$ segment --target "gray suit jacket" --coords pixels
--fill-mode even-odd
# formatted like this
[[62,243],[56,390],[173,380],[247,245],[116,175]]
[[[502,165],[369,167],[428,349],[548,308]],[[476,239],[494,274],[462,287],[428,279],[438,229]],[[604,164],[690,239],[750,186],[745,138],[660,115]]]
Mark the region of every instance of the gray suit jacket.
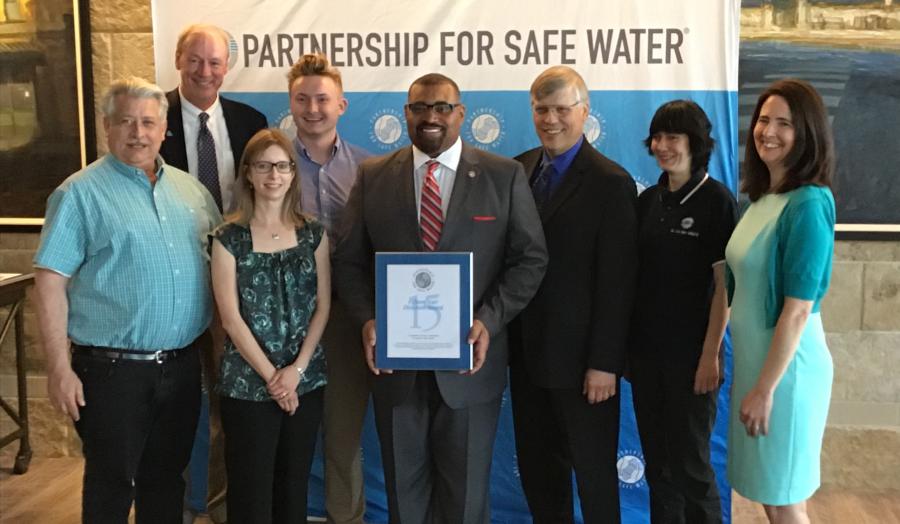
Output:
[[[486,363],[475,375],[461,375],[452,371],[436,373],[436,381],[446,405],[456,409],[492,400],[502,394],[506,381],[508,352],[505,327],[527,304],[540,285],[548,260],[541,223],[521,163],[464,145],[437,251],[470,251],[474,253],[474,317],[483,321],[491,337]],[[378,251],[397,252],[424,251],[417,220],[411,147],[407,147],[381,157],[369,159],[359,166],[359,174],[345,210],[342,239],[335,253],[335,282],[339,296],[360,326],[374,316],[374,253]],[[375,392],[396,406],[406,398],[415,381],[415,371],[397,371],[375,377]]]

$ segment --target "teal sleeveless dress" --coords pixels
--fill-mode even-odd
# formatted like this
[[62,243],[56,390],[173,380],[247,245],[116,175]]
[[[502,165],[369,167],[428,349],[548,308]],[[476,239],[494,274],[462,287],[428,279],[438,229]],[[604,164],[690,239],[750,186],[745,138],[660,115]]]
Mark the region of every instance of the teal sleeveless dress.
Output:
[[[834,203],[829,190],[813,186],[805,186],[784,194],[768,194],[751,204],[737,226],[726,248],[726,259],[734,287],[731,305],[731,327],[734,367],[728,445],[728,478],[734,489],[744,497],[767,505],[785,505],[800,502],[810,497],[820,485],[820,453],[830,400],[833,368],[819,311],[819,303],[828,287],[833,249]],[[749,438],[739,418],[741,401],[756,383],[768,353],[778,315],[785,296],[814,301],[814,305],[793,358],[775,390],[768,435]]]

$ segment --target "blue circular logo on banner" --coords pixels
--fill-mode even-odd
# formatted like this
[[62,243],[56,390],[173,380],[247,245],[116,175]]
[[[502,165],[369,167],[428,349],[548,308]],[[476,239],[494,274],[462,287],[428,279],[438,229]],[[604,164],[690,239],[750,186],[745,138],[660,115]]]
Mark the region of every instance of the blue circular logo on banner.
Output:
[[606,135],[605,131],[606,125],[605,119],[599,112],[592,111],[588,116],[585,122],[583,131],[586,138],[590,144],[596,147],[605,139]]
[[277,126],[289,139],[293,140],[297,135],[297,129],[290,110],[285,110],[276,117]]
[[370,130],[369,137],[371,143],[381,150],[392,150],[399,146],[399,142],[403,136],[404,128],[401,114],[394,109],[383,109],[375,113],[370,120]]
[[473,111],[467,119],[468,123],[465,127],[465,137],[466,141],[475,146],[486,150],[494,150],[498,148],[502,142],[505,135],[504,126],[504,121],[501,114],[493,108],[483,107]]
[[237,64],[239,47],[237,41],[230,32],[226,31],[225,32],[228,38],[228,51],[229,49],[228,68],[230,70]]

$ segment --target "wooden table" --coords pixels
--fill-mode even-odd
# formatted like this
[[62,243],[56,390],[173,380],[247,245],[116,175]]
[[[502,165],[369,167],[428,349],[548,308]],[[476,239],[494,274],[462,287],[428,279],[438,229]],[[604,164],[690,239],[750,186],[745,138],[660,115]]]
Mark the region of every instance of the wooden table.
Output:
[[29,438],[25,360],[24,333],[24,319],[23,311],[27,288],[34,283],[34,274],[15,275],[3,274],[0,277],[0,307],[9,307],[9,311],[0,331],[0,347],[10,331],[10,327],[14,326],[15,341],[18,406],[18,412],[0,396],[0,407],[15,423],[18,428],[11,433],[0,438],[0,449],[18,439],[20,443],[13,470],[17,474],[24,474],[28,469],[32,454]]

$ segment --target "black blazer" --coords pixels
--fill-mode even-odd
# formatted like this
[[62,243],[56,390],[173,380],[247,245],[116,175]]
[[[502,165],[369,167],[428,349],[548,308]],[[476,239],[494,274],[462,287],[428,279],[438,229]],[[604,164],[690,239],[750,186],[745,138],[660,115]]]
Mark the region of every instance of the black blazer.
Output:
[[[636,185],[623,168],[598,152],[585,140],[559,186],[540,213],[550,259],[547,271],[538,292],[511,328],[510,340],[513,365],[525,364],[531,383],[544,388],[581,388],[587,368],[622,374],[630,316],[635,292],[638,260],[637,251]],[[516,157],[529,175],[535,172],[541,160],[543,148],[535,148]]]
[[[248,105],[219,96],[222,107],[234,160],[235,170],[237,171],[245,147],[250,138],[258,131],[267,127],[267,121],[264,115]],[[166,163],[185,171],[188,169],[180,96],[177,88],[165,94],[169,104],[167,115],[167,129],[166,136],[160,148],[160,154]]]
[[[461,375],[454,371],[435,372],[437,384],[445,402],[455,409],[486,402],[502,395],[506,382],[508,358],[506,325],[530,300],[539,284],[547,263],[547,253],[536,208],[521,164],[464,144],[437,251],[470,251],[474,253],[473,282],[474,318],[481,320],[491,335],[485,365],[474,375]],[[351,192],[344,215],[342,241],[336,248],[334,281],[340,298],[359,325],[374,317],[374,253],[378,251],[424,251],[418,225],[411,147],[406,147],[389,154],[366,160],[360,165],[357,180]],[[408,370],[374,376],[374,390],[395,405],[401,403],[412,388],[417,373]]]

